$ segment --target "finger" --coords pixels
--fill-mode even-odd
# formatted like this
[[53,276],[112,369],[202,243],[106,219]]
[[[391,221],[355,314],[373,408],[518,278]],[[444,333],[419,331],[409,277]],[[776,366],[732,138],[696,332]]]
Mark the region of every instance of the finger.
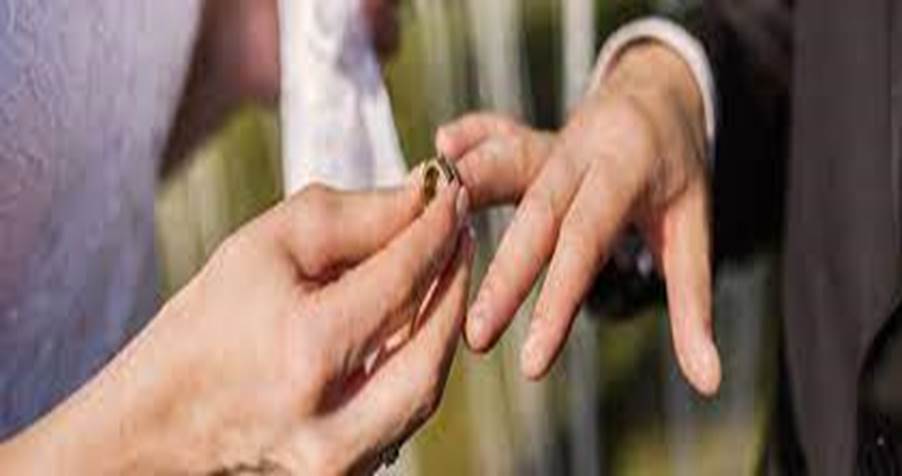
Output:
[[358,262],[384,247],[399,233],[413,221],[422,210],[423,201],[418,183],[412,180],[404,186],[371,191],[339,191],[320,184],[310,186],[283,203],[277,217],[284,246],[290,253],[306,276],[317,277],[337,267],[349,266]]
[[[431,416],[438,407],[460,334],[475,246],[471,235],[464,234],[455,257],[440,282],[424,318],[422,326],[406,344],[384,362],[354,396],[336,412],[315,422],[315,432],[322,437],[307,440],[328,440],[330,448],[321,450],[321,454],[338,454],[344,461],[329,461],[323,464],[331,469],[346,468],[350,464],[367,465],[384,448],[393,443],[406,439]],[[298,445],[298,451],[303,454],[307,445]],[[371,456],[367,462],[366,454]]]
[[466,337],[468,345],[475,351],[485,351],[494,343],[510,322],[550,255],[557,237],[559,224],[579,184],[584,167],[579,163],[562,158],[561,160],[550,160],[535,183],[527,192],[502,240],[484,279],[476,300],[467,318]]
[[673,342],[678,361],[684,375],[693,387],[703,395],[713,395],[718,389],[721,379],[721,364],[715,343],[712,322],[712,287],[707,192],[704,182],[699,180],[672,203],[654,228],[650,241],[659,257],[666,283]]
[[345,371],[351,371],[386,338],[415,316],[421,302],[434,280],[445,267],[453,252],[467,212],[467,193],[457,183],[444,187],[426,211],[385,248],[345,274],[340,279],[312,295],[310,306],[315,314],[324,314],[322,321],[328,326],[327,333],[341,346],[336,346],[336,354],[341,360],[338,364],[348,366]]
[[639,191],[638,187],[618,182],[619,175],[596,165],[588,173],[562,223],[557,243],[542,290],[537,301],[527,337],[521,355],[521,369],[526,378],[537,379],[545,375],[563,346],[577,311],[600,266],[611,244],[625,223],[631,205]]
[[531,130],[523,127],[505,116],[487,113],[470,114],[441,128],[436,136],[436,149],[447,157],[456,161],[464,183],[467,187],[474,207],[517,202],[537,174],[549,152],[549,134]]
[[506,203],[514,203],[519,200],[532,182],[540,169],[544,158],[543,154],[529,154],[522,140],[491,137],[467,152],[456,163],[462,179],[470,193],[473,207],[477,208]]
[[512,132],[516,125],[512,120],[502,115],[491,113],[472,113],[464,116],[455,121],[441,126],[436,134],[435,141],[436,150],[448,158],[454,160],[493,135],[504,135]]

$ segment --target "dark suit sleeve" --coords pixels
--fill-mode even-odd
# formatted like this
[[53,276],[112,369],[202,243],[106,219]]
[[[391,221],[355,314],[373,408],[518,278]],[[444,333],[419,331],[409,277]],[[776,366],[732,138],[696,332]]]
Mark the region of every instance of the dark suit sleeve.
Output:
[[779,247],[782,234],[785,187],[785,168],[788,153],[790,88],[792,80],[792,2],[785,0],[708,0],[689,25],[705,44],[713,67],[718,93],[720,119],[716,147],[716,161],[713,184],[714,196],[714,238],[716,259],[740,258],[759,249]]

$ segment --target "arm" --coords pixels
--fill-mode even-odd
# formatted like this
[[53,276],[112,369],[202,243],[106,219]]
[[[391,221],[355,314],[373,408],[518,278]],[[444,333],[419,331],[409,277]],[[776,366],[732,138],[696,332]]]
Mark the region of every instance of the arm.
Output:
[[722,158],[721,165],[715,168],[713,178],[713,232],[716,260],[740,258],[762,248],[777,247],[782,236],[785,186],[785,166],[788,156],[790,97],[793,57],[792,2],[788,0],[749,0],[740,2],[709,0],[704,3],[703,22],[694,30],[702,40],[710,56],[717,86],[720,115],[716,156]]
[[[321,187],[308,188],[230,237],[206,266],[98,376],[36,424],[0,446],[0,466],[14,474],[51,474],[270,473],[331,474],[372,468],[380,463],[380,451],[406,438],[435,411],[460,332],[473,249],[471,237],[465,232],[466,194],[458,185],[448,185],[424,211],[419,186],[409,186],[381,192],[342,193]],[[371,367],[365,361],[375,353],[377,360]]]
[[188,342],[174,335],[171,323],[180,319],[175,303],[170,303],[135,340],[88,384],[45,417],[19,435],[0,445],[0,465],[16,474],[112,474],[179,470],[201,473],[209,456],[206,443],[192,438],[191,451],[186,451],[188,436],[197,433],[190,418],[184,418],[184,404],[189,401],[188,387],[182,386],[193,379],[187,370],[176,374],[172,370],[186,354]]

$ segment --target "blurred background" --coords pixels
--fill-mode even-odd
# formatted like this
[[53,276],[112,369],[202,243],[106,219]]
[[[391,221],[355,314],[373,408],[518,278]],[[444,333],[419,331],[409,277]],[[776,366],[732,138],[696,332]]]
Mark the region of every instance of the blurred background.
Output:
[[[682,381],[673,356],[665,305],[656,293],[634,304],[628,289],[595,286],[602,305],[584,309],[554,370],[542,383],[530,383],[519,375],[518,355],[527,315],[520,316],[493,352],[476,357],[461,347],[438,415],[402,451],[400,464],[391,470],[403,474],[614,474],[739,475],[759,472],[774,408],[778,333],[775,279],[776,253],[766,251],[718,265],[715,289],[715,323],[724,365],[724,382],[717,398],[699,399]],[[568,109],[584,90],[598,49],[610,31],[632,18],[653,12],[697,22],[699,2],[672,0],[411,0],[403,2],[401,51],[386,65],[385,75],[405,156],[410,166],[433,155],[432,139],[437,126],[468,111],[484,109],[502,111],[543,128],[556,129],[567,116]],[[278,112],[270,106],[249,103],[239,108],[201,144],[183,152],[192,158],[166,177],[158,195],[157,209],[162,298],[170,296],[196,272],[225,235],[282,198]],[[503,230],[508,210],[496,210],[477,218],[480,240],[479,271],[483,271]],[[619,299],[632,305],[604,305]]]

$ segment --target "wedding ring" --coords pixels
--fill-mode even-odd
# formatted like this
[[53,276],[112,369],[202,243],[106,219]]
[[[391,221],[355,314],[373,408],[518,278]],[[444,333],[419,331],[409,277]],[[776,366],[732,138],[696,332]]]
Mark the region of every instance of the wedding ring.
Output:
[[436,157],[428,160],[423,167],[423,195],[427,203],[431,202],[437,194],[440,183],[448,184],[461,181],[459,172],[454,164],[442,155]]

